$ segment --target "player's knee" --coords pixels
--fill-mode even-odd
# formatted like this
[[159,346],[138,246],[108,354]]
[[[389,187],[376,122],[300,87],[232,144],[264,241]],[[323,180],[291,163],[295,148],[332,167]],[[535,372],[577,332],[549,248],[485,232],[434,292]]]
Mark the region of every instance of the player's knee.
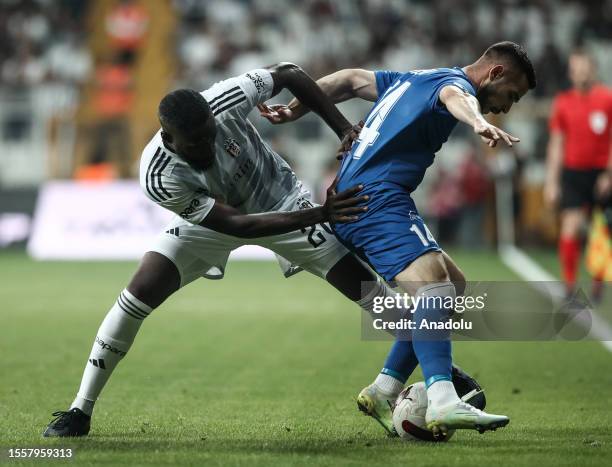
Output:
[[457,268],[457,269],[450,274],[450,279],[454,285],[456,292],[456,296],[461,296],[464,294],[466,287],[466,278],[464,274],[461,270]]
[[432,272],[431,278],[428,280],[431,282],[437,282],[435,283],[444,282],[451,282],[450,276],[445,266],[443,266],[439,269],[436,269],[436,270]]
[[172,286],[172,281],[168,282],[165,282],[161,280],[155,280],[150,276],[143,276],[136,275],[130,282],[127,288],[129,292],[141,301],[152,308],[156,308],[168,298],[172,293],[178,289],[178,282],[176,286]]
[[434,283],[451,282],[450,275],[443,258],[441,254],[437,252],[430,252],[418,258],[394,278],[398,285],[406,292],[412,295],[421,287],[430,283]]
[[147,305],[152,308],[156,308],[158,305],[155,298],[155,294],[151,285],[141,280],[135,276],[130,282],[127,289],[131,294],[139,300]]
[[454,299],[457,295],[455,287],[453,283],[449,281],[427,283],[418,289],[416,295],[419,296],[446,297],[451,297]]
[[368,294],[372,287],[378,284],[377,277],[372,271],[352,254],[347,254],[330,269],[326,276],[326,280],[349,299],[355,301],[362,299],[364,294]]
[[448,280],[443,282],[431,282],[424,285],[419,288],[416,293],[416,297],[424,297],[421,307],[422,312],[431,318],[436,319],[446,319],[454,313],[453,307],[446,303],[448,299],[451,299],[453,304],[457,295],[455,287],[453,283]]
[[127,288],[129,292],[141,301],[152,308],[156,308],[174,292],[180,288],[180,274],[174,263],[164,256],[158,253],[152,252],[147,252],[144,257],[138,269],[131,280]]
[[434,253],[430,262],[430,265],[428,273],[426,277],[427,282],[441,283],[446,282],[451,282],[451,276],[442,255],[438,253]]
[[563,212],[561,216],[561,235],[564,237],[574,238],[578,238],[580,235],[582,227],[585,221],[585,215],[579,210],[572,209],[568,209]]

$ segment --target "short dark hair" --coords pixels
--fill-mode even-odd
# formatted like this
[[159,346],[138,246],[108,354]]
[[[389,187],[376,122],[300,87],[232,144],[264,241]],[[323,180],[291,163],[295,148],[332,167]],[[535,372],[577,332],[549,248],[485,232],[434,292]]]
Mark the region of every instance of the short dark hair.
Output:
[[529,84],[529,89],[535,88],[537,83],[535,71],[533,66],[524,48],[520,45],[514,42],[508,41],[502,41],[494,44],[487,48],[483,55],[486,58],[501,58],[507,60],[525,75]]
[[166,124],[181,132],[187,132],[198,125],[200,125],[213,115],[208,103],[201,94],[196,91],[189,89],[178,89],[167,94],[161,101],[158,108],[158,114],[162,124]]

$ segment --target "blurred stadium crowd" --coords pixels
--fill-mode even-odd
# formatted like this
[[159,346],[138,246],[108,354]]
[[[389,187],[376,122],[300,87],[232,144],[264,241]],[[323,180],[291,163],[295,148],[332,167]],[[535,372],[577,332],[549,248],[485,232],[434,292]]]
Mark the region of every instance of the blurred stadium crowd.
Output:
[[535,94],[548,97],[565,84],[565,59],[570,49],[591,39],[612,39],[612,6],[611,2],[533,1],[510,0],[494,2],[474,0],[411,1],[366,0],[362,1],[337,1],[317,0],[298,2],[290,0],[257,0],[250,2],[216,0],[205,2],[178,0],[174,3],[181,18],[178,33],[177,49],[181,62],[179,79],[186,84],[196,87],[205,87],[213,80],[286,57],[302,65],[315,77],[342,68],[359,66],[369,68],[384,67],[403,70],[469,63],[491,43],[505,39],[520,40],[537,66],[541,84]]
[[[519,201],[525,180],[541,181],[546,135],[546,118],[551,97],[566,85],[566,58],[575,46],[589,47],[599,59],[601,77],[612,77],[612,0],[507,0],[492,2],[477,0],[303,0],[162,0],[173,15],[172,32],[165,37],[165,50],[155,50],[153,56],[170,55],[173,66],[167,77],[165,89],[180,87],[202,89],[223,78],[279,61],[294,61],[316,78],[341,68],[360,67],[404,70],[468,64],[493,42],[512,39],[525,45],[537,69],[539,87],[516,112],[501,123],[524,138],[518,152],[507,155],[512,161],[507,170],[490,161],[485,151],[463,128],[442,152],[444,159],[420,194],[441,241],[457,240],[466,245],[482,245],[487,206],[491,204],[494,175],[510,169]],[[158,13],[151,11],[153,2],[129,0],[0,0],[0,137],[7,150],[0,157],[0,186],[39,185],[44,179],[56,177],[97,178],[133,177],[143,139],[134,138],[134,103],[145,74],[135,72],[151,45]],[[333,153],[336,142],[315,117],[309,116],[288,127],[274,127],[254,117],[257,126],[284,157],[291,158],[298,173],[320,194],[334,172]],[[368,112],[368,104],[352,103],[341,108],[355,121]],[[105,44],[101,49],[92,34],[93,23],[103,26]],[[92,144],[78,158],[78,137],[84,133]],[[83,118],[85,101],[94,109],[91,119]],[[153,115],[147,115],[151,123],[144,136],[156,131]],[[156,105],[162,93],[145,97]],[[104,11],[104,17],[95,17],[95,11]],[[95,10],[103,2],[108,8]]]
[[47,82],[58,82],[78,86],[87,79],[91,68],[91,56],[87,48],[86,33],[83,20],[87,10],[87,2],[72,0],[58,2],[29,0],[23,1],[3,0],[0,4],[0,40],[2,44],[0,51],[1,83],[4,88],[20,89],[35,87]]
[[[173,0],[172,5],[178,19],[175,48],[179,62],[176,79],[182,84],[197,88],[204,88],[223,77],[284,58],[300,64],[316,77],[343,67],[385,67],[393,69],[413,69],[467,63],[493,42],[504,39],[522,40],[537,68],[540,79],[536,95],[549,96],[565,85],[565,57],[572,48],[592,40],[612,40],[612,2],[604,0],[579,1],[569,0],[507,0],[496,2],[477,0],[440,0],[432,2],[421,0],[351,0],[347,1],[313,0],[302,1],[290,0]],[[1,0],[0,5],[0,36],[3,46],[0,52],[1,85],[5,87],[35,86],[51,81],[79,85],[91,76],[93,57],[88,51],[86,15],[93,0]],[[117,10],[104,20],[110,39],[119,47],[135,49],[140,37],[146,34],[146,2],[134,2],[138,13]],[[125,7],[133,2],[119,2]]]

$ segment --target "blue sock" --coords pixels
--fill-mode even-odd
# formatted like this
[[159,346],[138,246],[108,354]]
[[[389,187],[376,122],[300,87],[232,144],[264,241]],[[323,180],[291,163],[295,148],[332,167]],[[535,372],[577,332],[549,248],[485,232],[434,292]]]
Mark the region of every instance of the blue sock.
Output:
[[423,286],[416,295],[422,297],[412,316],[417,328],[412,333],[414,351],[422,370],[425,381],[427,387],[439,380],[452,380],[452,360],[450,334],[450,330],[419,329],[423,319],[431,323],[448,321],[450,310],[440,305],[450,297],[455,298],[455,291],[452,283],[440,283]]
[[[410,330],[397,330],[396,339],[390,350],[381,373],[391,376],[398,380],[403,384],[406,382],[418,364],[418,361],[414,349]],[[412,314],[409,309],[402,312],[402,318],[412,319]]]
[[412,341],[408,340],[403,340],[397,339],[393,345],[388,355],[381,373],[391,376],[403,383],[405,383],[418,364],[418,361],[414,350]]

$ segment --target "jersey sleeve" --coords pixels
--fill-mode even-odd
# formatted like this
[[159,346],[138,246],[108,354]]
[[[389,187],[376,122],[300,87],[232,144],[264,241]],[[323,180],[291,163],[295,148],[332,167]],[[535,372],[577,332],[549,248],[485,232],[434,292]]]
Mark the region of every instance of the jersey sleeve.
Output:
[[173,212],[193,224],[200,224],[206,217],[214,206],[215,199],[211,197],[206,189],[202,188],[193,188],[181,183],[170,177],[163,177],[160,182],[160,179],[145,182],[144,190],[146,195],[157,204]]
[[554,99],[551,113],[548,124],[549,130],[552,133],[557,132],[564,133],[566,129],[565,127],[560,97],[559,96]]
[[376,85],[379,99],[386,91],[395,81],[401,74],[400,72],[384,70],[375,71]]
[[224,112],[231,112],[238,113],[245,118],[257,104],[262,103],[269,99],[272,95],[274,84],[270,71],[263,69],[255,69],[248,72],[221,82],[216,84],[213,88],[218,87],[220,92],[213,98],[209,102],[213,114],[217,115]]
[[439,99],[440,91],[447,86],[454,86],[467,93],[475,97],[475,91],[471,84],[464,78],[460,76],[454,75],[449,75],[442,78],[437,81],[434,86],[434,91],[431,96],[431,108],[435,110],[444,107]]

